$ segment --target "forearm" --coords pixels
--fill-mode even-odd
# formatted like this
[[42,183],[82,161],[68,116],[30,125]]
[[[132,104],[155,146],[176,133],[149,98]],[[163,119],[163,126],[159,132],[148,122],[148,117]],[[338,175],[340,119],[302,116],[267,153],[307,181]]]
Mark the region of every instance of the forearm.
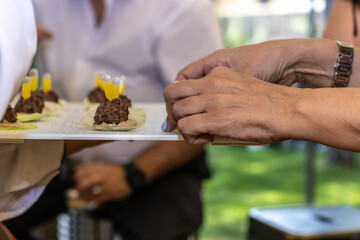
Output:
[[290,138],[294,139],[315,141],[330,146],[355,151],[360,151],[360,107],[357,103],[357,100],[360,99],[360,89],[352,88],[334,89],[329,88],[325,89],[295,89],[293,108],[288,112],[292,117],[291,124],[285,127],[285,131],[289,133]]
[[176,141],[164,141],[156,143],[156,144],[134,160],[134,164],[144,172],[146,180],[146,182],[150,182],[159,177],[170,171],[175,169],[185,164],[191,160],[204,149],[204,145],[199,145],[195,146],[187,144],[186,142]]

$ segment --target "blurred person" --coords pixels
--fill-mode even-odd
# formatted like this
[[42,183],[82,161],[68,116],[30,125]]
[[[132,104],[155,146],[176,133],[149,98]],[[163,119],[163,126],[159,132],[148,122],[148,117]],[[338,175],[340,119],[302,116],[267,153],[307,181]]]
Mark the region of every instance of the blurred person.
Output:
[[[3,118],[10,100],[19,88],[21,81],[26,74],[29,68],[36,49],[36,37],[34,15],[31,1],[25,1],[21,3],[18,1],[1,0],[0,3],[0,120],[4,119]],[[1,156],[0,167],[0,222],[6,219],[17,215],[24,211],[36,200],[38,195],[42,192],[40,188],[33,188],[37,184],[44,186],[36,180],[32,181],[24,176],[21,172],[21,158],[14,159],[12,155],[22,148],[22,152],[26,154],[26,149],[25,145],[7,144],[0,144],[0,152]],[[24,173],[30,173],[33,169],[30,167],[24,169]],[[19,15],[16,19],[11,17],[15,15]],[[9,178],[9,172],[14,176]],[[12,149],[5,149],[10,145]],[[29,193],[33,190],[33,196]],[[24,158],[28,158],[25,154]]]
[[[360,1],[355,0],[338,0],[334,2],[331,10],[323,36],[325,38],[336,40],[342,40],[351,43],[355,45],[360,46],[360,40],[358,31],[358,27],[360,23],[360,9],[359,5]],[[326,159],[329,164],[338,165],[355,166],[355,155],[353,152],[334,148],[328,148],[326,154]]]
[[[27,0],[22,4],[18,1],[1,0],[0,3],[0,27],[1,34],[0,37],[0,83],[0,118],[2,118],[11,99],[14,94],[20,87],[20,82],[27,73],[36,49],[36,37],[34,15],[31,1]],[[19,18],[14,19],[9,16],[18,15]]]
[[[62,154],[62,147],[63,143],[59,142],[51,144],[54,160],[49,162],[47,166],[43,166],[45,160],[48,160],[45,156],[34,152],[34,148],[38,150],[44,150],[41,146],[41,142],[31,141],[25,141],[21,144],[0,143],[0,152],[1,158],[0,165],[0,236],[2,239],[6,237],[13,238],[9,232],[5,230],[1,222],[5,220],[19,215],[28,209],[38,198],[44,190],[45,186],[51,179],[59,166]],[[30,0],[0,0],[0,120],[4,119],[3,118],[10,100],[20,87],[21,81],[25,76],[29,68],[36,49],[36,37],[34,13]]]
[[[194,144],[206,143],[212,140],[214,136],[228,137],[241,140],[263,143],[272,143],[290,139],[314,141],[326,145],[352,151],[360,151],[360,140],[358,136],[360,131],[359,116],[360,110],[356,100],[360,97],[360,49],[349,44],[325,39],[292,39],[265,42],[260,44],[245,46],[232,49],[220,50],[185,67],[177,76],[177,82],[168,86],[165,90],[164,94],[167,105],[168,116],[166,123],[166,131],[171,131],[177,126],[187,142]],[[335,74],[334,65],[344,60],[352,62],[352,73],[349,81],[344,81],[340,84],[336,76],[341,76],[345,79],[345,73]],[[289,87],[296,82],[301,82],[321,89],[301,89]],[[342,64],[348,68],[349,64]],[[353,52],[350,58],[351,48]],[[335,88],[339,85],[343,88]]]
[[326,38],[336,40],[340,40],[352,43],[355,45],[360,46],[360,34],[359,30],[360,22],[360,1],[356,0],[336,0],[333,4],[331,11],[329,15],[326,27],[324,31],[323,37]]
[[[205,0],[164,1],[160,0],[120,0],[116,1],[88,0],[73,1],[33,0],[40,38],[45,39],[40,45],[45,70],[52,73],[54,89],[62,96],[71,101],[81,101],[93,87],[94,70],[103,70],[112,76],[125,75],[128,79],[125,93],[135,102],[163,102],[162,94],[165,86],[174,80],[178,71],[188,63],[221,47],[220,33],[213,12],[211,1]],[[95,201],[102,206],[102,212],[107,214],[124,239],[154,239],[158,240],[185,239],[199,228],[202,222],[201,183],[208,174],[205,162],[204,146],[191,146],[183,142],[164,142],[142,141],[128,142],[122,141],[104,144],[100,146],[89,148],[74,155],[71,160],[88,161],[77,168],[75,173],[76,187],[87,201]],[[62,185],[60,192],[53,189],[59,189],[59,182],[54,180],[38,203],[21,217],[5,223],[20,239],[29,239],[28,230],[36,224],[65,210]],[[53,199],[53,204],[49,203],[48,199]]]

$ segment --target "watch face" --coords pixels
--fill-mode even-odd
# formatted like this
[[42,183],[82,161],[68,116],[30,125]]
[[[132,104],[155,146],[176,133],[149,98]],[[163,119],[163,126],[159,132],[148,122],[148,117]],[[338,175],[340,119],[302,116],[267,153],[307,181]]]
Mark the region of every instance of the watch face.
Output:
[[342,41],[335,41],[340,45],[338,46],[349,48],[353,48],[353,44]]

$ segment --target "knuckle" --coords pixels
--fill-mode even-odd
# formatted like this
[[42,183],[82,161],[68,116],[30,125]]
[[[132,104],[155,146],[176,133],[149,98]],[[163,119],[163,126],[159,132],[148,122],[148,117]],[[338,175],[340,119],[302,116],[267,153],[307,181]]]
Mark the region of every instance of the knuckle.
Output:
[[218,66],[214,68],[213,69],[211,72],[211,73],[216,75],[222,72],[223,71],[223,67]]
[[223,121],[225,115],[224,112],[221,108],[217,107],[218,108],[214,108],[209,114],[209,116],[212,122],[217,123],[221,121]]
[[180,102],[175,102],[175,103],[172,108],[172,110],[173,116],[175,120],[179,119],[181,116],[181,107],[179,103]]
[[170,98],[171,94],[171,85],[167,86],[164,90],[163,95],[165,100],[168,100]]
[[210,55],[216,58],[217,59],[221,56],[223,56],[226,51],[225,49],[219,49],[215,51],[214,52],[214,53]]
[[221,82],[217,76],[213,76],[213,77],[208,78],[206,83],[209,87],[213,89],[217,89],[221,88],[222,85]]
[[188,133],[187,132],[187,123],[185,122],[188,122],[184,119],[180,119],[178,122],[177,126],[178,126],[179,131],[183,133],[184,134]]
[[191,127],[195,125],[193,124],[191,118],[183,118],[178,121],[178,127],[180,132],[185,136],[190,137],[194,135]]

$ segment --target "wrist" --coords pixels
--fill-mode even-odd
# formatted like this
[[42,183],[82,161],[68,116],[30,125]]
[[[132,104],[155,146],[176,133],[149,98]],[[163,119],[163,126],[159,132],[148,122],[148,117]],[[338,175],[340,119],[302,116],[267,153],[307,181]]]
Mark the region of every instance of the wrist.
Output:
[[302,140],[309,140],[314,139],[311,134],[316,134],[318,126],[317,127],[318,122],[316,119],[316,113],[321,110],[316,107],[320,106],[316,104],[317,100],[312,98],[313,94],[316,94],[317,90],[308,88],[293,88],[293,96],[290,102],[288,110],[289,124],[286,129],[287,134],[288,132],[289,139]]
[[335,41],[330,40],[326,39],[298,39],[295,43],[294,49],[298,49],[291,54],[291,58],[294,59],[293,64],[293,70],[297,80],[295,81],[302,83],[313,86],[319,88],[326,87],[330,87],[331,85],[334,73],[334,67],[338,54],[338,47]]
[[[281,95],[281,101],[278,107],[278,112],[272,116],[272,122],[269,127],[274,130],[277,141],[282,141],[290,139],[296,139],[299,137],[297,132],[301,132],[301,126],[298,122],[298,118],[302,117],[302,110],[299,102],[301,99],[302,92],[300,91],[304,89],[289,87],[282,87]],[[303,123],[299,120],[300,124]]]
[[145,178],[145,182],[148,183],[152,181],[155,177],[154,178],[155,173],[153,172],[155,172],[153,168],[155,167],[151,164],[152,162],[145,158],[139,157],[133,161],[133,163],[139,170],[143,172]]
[[133,163],[129,163],[124,165],[123,166],[123,170],[125,171],[126,175],[126,179],[128,184],[132,190],[133,191],[135,191],[145,186],[145,176],[144,172],[140,169]]

